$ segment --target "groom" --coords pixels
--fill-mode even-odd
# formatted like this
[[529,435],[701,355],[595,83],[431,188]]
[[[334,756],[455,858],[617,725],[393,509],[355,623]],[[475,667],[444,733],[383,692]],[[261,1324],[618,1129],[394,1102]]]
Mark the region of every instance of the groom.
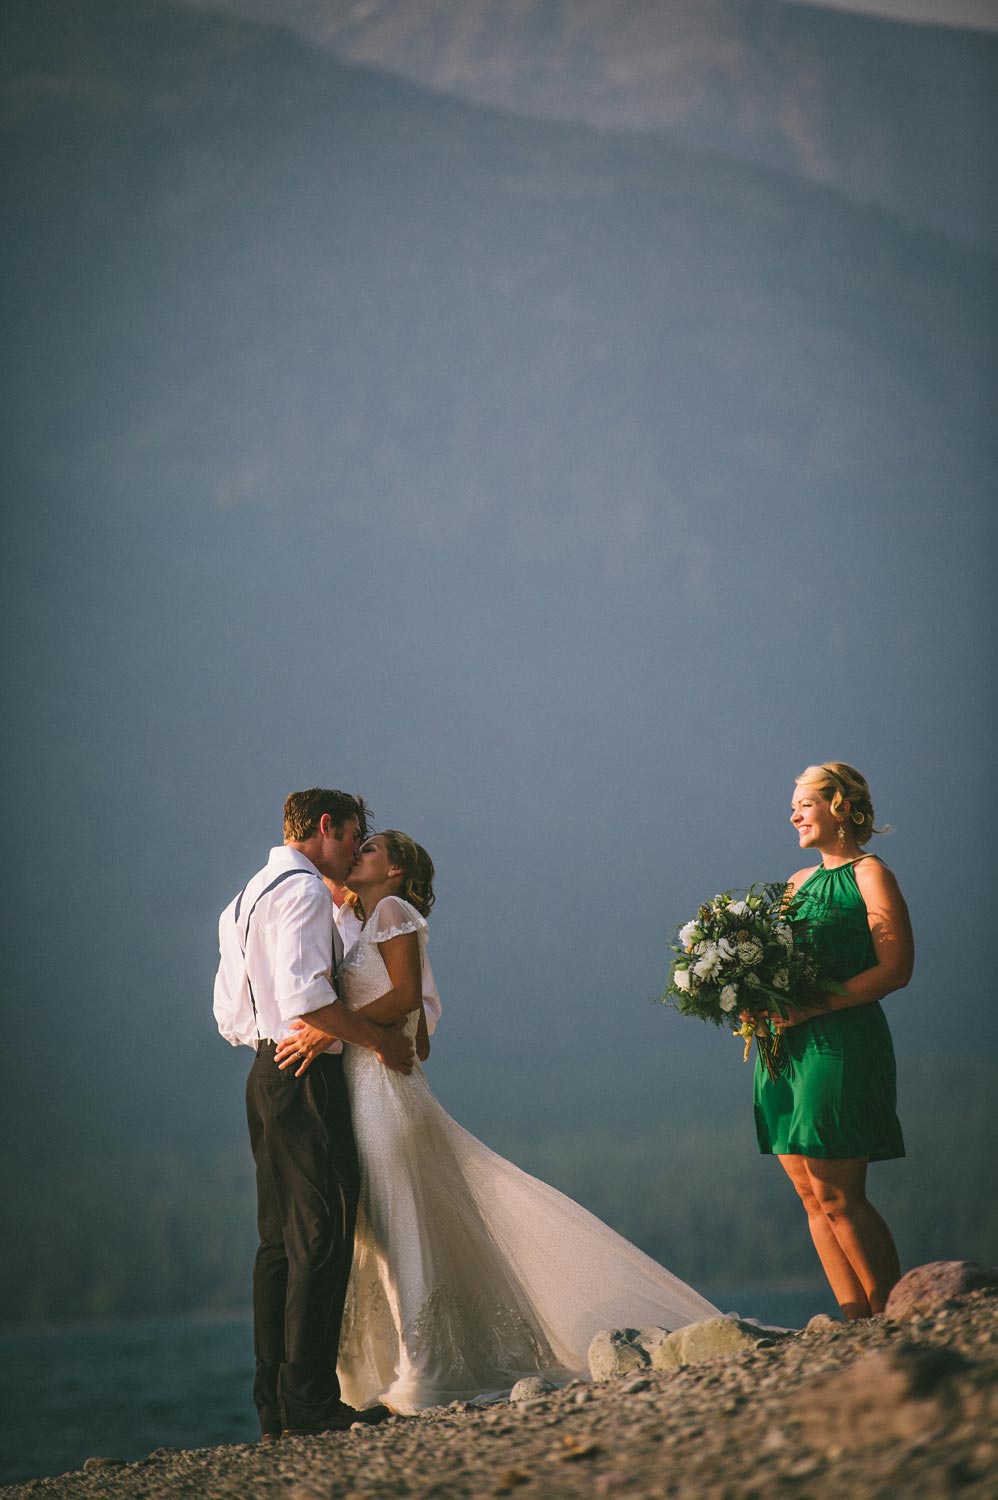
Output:
[[[373,1049],[385,1065],[403,1074],[412,1070],[412,1046],[402,1031],[375,1027],[340,1003],[333,982],[342,950],[329,891],[322,878],[345,883],[366,828],[364,801],[339,791],[315,788],[290,794],[284,808],[284,840],[219,918],[220,963],[215,983],[214,1012],[221,1034],[233,1044],[253,1045],[256,1055],[247,1082],[247,1113],[257,1181],[259,1244],[253,1274],[255,1374],[254,1397],[265,1443],[286,1434],[343,1430],[356,1420],[377,1421],[388,1413],[382,1406],[360,1414],[341,1401],[335,1366],[352,1253],[360,1177],[342,1063],[343,1042]],[[332,1041],[300,1076],[277,1065],[274,1051],[296,1017],[305,1016]]]

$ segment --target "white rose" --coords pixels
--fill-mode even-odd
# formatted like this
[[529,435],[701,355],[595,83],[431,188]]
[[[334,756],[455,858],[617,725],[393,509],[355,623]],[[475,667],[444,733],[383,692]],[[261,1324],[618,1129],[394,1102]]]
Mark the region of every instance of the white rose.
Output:
[[731,1012],[735,1007],[737,1003],[737,987],[733,984],[727,984],[722,989],[719,1003],[722,1010],[726,1012]]
[[727,961],[733,960],[737,955],[736,947],[726,938],[721,937],[718,941],[717,946],[717,950],[722,960]]
[[777,924],[774,928],[774,932],[777,939],[788,952],[793,946],[793,936],[791,928],[786,924]]
[[673,982],[676,987],[685,992],[689,992],[691,987],[691,975],[689,969],[685,968],[676,968],[673,973]]
[[716,945],[709,942],[698,945],[701,955],[693,966],[693,972],[696,977],[709,979],[715,974],[722,961]]
[[737,916],[741,916],[749,911],[748,903],[744,900],[739,899],[728,903],[728,910]]
[[788,990],[790,982],[787,970],[781,969],[774,974],[772,981],[773,987],[783,990]]
[[683,947],[688,951],[692,945],[693,941],[699,930],[696,921],[690,921],[679,929],[679,940]]

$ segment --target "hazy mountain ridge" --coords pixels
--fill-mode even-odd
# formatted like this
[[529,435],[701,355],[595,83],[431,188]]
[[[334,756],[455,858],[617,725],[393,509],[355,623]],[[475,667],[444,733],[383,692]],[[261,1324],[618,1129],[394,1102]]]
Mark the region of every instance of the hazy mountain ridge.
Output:
[[[868,16],[762,0],[530,0],[512,7],[500,0],[454,5],[448,0],[287,0],[282,23],[348,60],[378,66],[460,96],[538,117],[581,121],[618,130],[655,131],[750,162],[774,166],[885,206],[911,220],[977,243],[998,245],[998,37],[942,27],[915,27]],[[271,0],[186,0],[192,3],[272,21],[278,17]]]
[[[507,455],[489,454],[488,429],[516,422],[532,432],[513,506],[541,549],[582,506],[619,508],[622,448],[634,445],[627,426],[668,398],[680,423],[709,378],[721,412],[750,378],[754,395],[719,438],[722,451],[748,453],[769,484],[792,457],[781,407],[802,402],[811,410],[810,477],[823,486],[844,460],[824,450],[821,429],[829,421],[861,442],[872,408],[897,415],[906,449],[966,430],[971,445],[950,456],[958,470],[979,461],[972,446],[985,389],[990,262],[907,232],[880,216],[785,180],[645,141],[609,140],[569,128],[512,121],[339,65],[272,33],[152,6],[97,9],[63,7],[64,39],[46,20],[34,65],[13,63],[7,136],[24,228],[14,251],[15,319],[31,319],[34,361],[51,349],[49,409],[35,403],[21,441],[32,442],[31,421],[52,422],[64,371],[70,403],[79,416],[78,367],[66,354],[81,335],[80,355],[116,393],[71,463],[97,464],[102,476],[156,453],[156,473],[178,493],[195,485],[221,505],[288,492],[310,446],[310,470],[364,471],[362,510],[370,511],[372,469],[380,492],[426,482],[449,534],[509,505]],[[651,503],[676,460],[650,450],[630,500],[635,526],[655,529]],[[681,528],[708,480],[698,464],[672,477],[672,522]],[[538,421],[555,382],[574,388],[579,423]],[[929,391],[908,357],[913,342],[935,349],[946,380]],[[547,522],[537,509],[537,473],[562,470]],[[496,343],[522,377],[513,387],[495,388]],[[146,334],[162,300],[173,311],[153,341]],[[79,293],[101,299],[79,323]],[[347,487],[336,503],[354,510]]]

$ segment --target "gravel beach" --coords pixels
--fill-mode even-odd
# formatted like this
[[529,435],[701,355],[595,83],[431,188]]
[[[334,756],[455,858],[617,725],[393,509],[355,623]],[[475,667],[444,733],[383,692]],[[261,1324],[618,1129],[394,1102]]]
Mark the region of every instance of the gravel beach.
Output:
[[448,1408],[327,1437],[287,1439],[270,1447],[239,1445],[189,1451],[159,1450],[137,1464],[95,1454],[79,1472],[1,1488],[5,1500],[62,1496],[69,1500],[279,1500],[387,1500],[395,1496],[469,1500],[505,1495],[550,1500],[619,1496],[634,1500],[911,1500],[993,1500],[998,1488],[998,1290],[991,1288],[958,1296],[931,1310],[847,1325],[820,1318],[799,1333],[763,1340],[748,1351],[677,1370],[649,1369],[592,1384],[579,1382],[536,1399],[481,1408]]

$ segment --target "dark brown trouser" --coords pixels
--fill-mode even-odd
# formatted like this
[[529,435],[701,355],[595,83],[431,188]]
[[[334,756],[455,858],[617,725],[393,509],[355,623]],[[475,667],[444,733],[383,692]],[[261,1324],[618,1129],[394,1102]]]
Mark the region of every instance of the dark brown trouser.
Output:
[[336,1363],[344,1303],[350,1271],[359,1187],[359,1169],[341,1056],[319,1056],[301,1078],[295,1078],[293,1067],[281,1072],[274,1060],[274,1043],[261,1042],[247,1082],[247,1113],[257,1181],[259,1244],[253,1274],[255,1374],[254,1396],[263,1432],[321,1424],[336,1407],[340,1397]]

